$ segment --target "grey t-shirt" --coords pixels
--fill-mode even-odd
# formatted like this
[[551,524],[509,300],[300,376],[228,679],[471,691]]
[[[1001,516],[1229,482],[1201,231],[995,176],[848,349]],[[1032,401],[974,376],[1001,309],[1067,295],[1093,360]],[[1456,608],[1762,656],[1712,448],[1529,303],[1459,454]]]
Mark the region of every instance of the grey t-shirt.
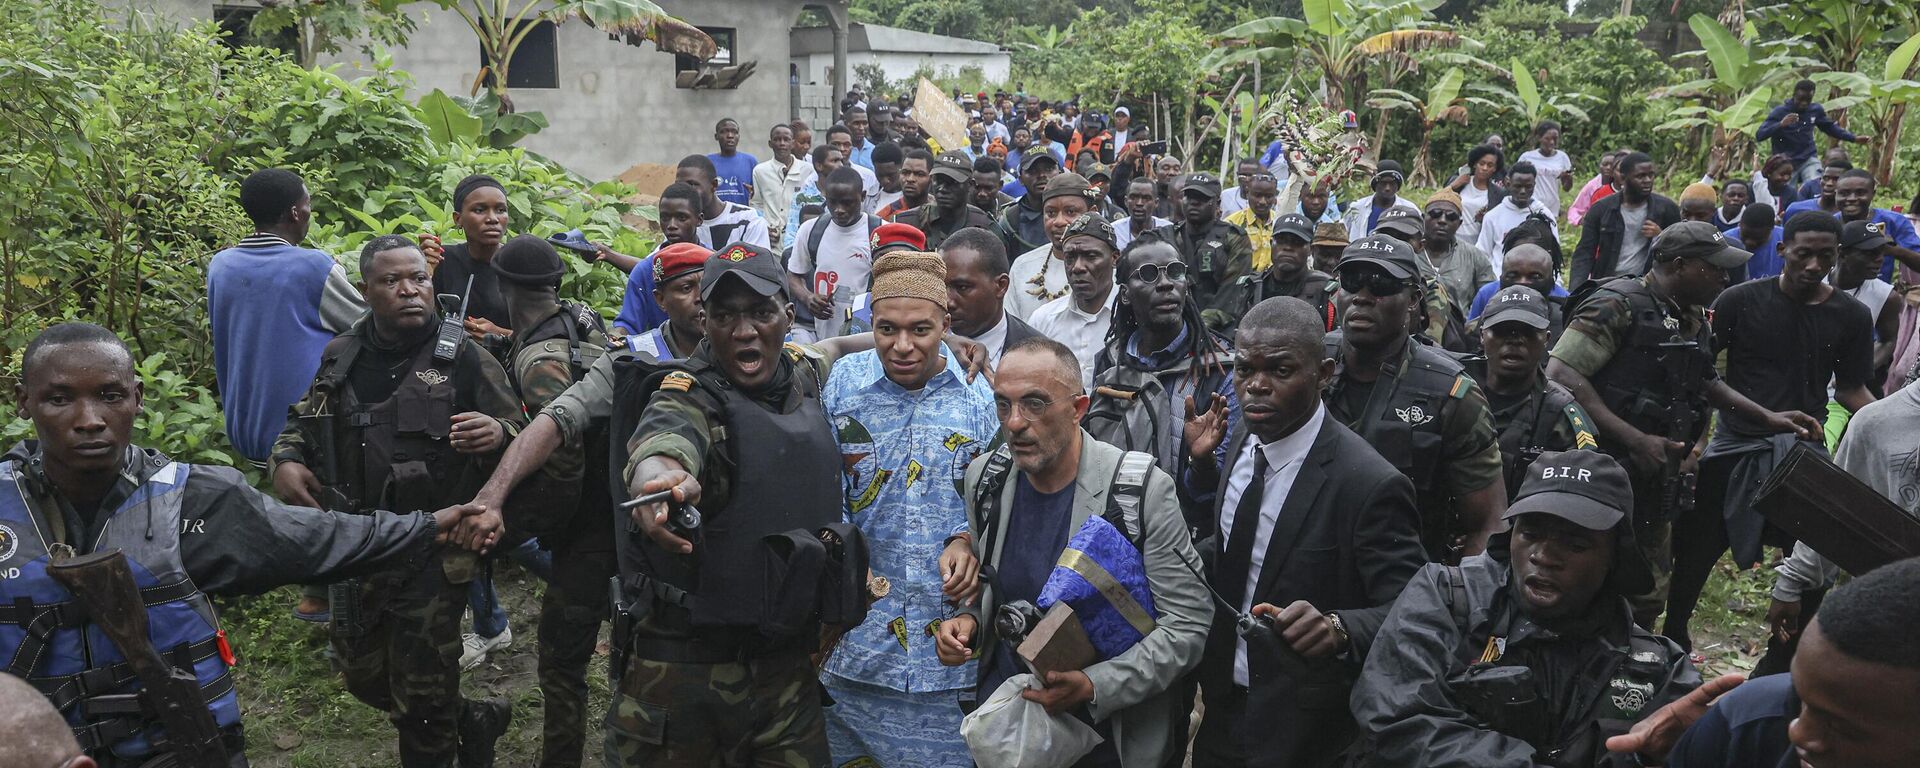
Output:
[[1636,207],[1627,205],[1623,202],[1619,208],[1624,224],[1624,232],[1619,256],[1614,274],[1636,276],[1645,273],[1649,265],[1650,247],[1651,241],[1642,235],[1641,230],[1648,213],[1648,206],[1644,202]]

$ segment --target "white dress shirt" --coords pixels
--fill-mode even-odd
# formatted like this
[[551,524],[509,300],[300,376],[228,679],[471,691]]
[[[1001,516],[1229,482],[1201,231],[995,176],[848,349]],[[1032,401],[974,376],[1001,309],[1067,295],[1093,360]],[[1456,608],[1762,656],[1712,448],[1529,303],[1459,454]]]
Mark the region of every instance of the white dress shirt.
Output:
[[1097,312],[1088,314],[1078,308],[1071,293],[1059,297],[1038,308],[1027,322],[1038,332],[1063,344],[1073,351],[1080,365],[1083,387],[1090,389],[1092,385],[1096,356],[1103,346],[1111,324],[1118,288],[1116,283]]
[[[1241,499],[1253,480],[1256,449],[1262,451],[1267,459],[1268,471],[1262,491],[1260,515],[1255,532],[1243,596],[1239,610],[1244,613],[1250,610],[1276,519],[1284,505],[1300,469],[1323,424],[1325,408],[1317,403],[1314,414],[1294,432],[1273,442],[1261,444],[1250,433],[1234,463],[1221,499],[1218,541],[1227,542],[1236,523],[1234,517]],[[1237,639],[1234,666],[1234,680],[1237,685],[1247,686],[1249,678],[1246,640]]]
[[989,357],[990,365],[996,370],[1005,350],[1007,333],[1009,329],[1008,315],[1003,311],[998,323],[972,339],[986,348]]

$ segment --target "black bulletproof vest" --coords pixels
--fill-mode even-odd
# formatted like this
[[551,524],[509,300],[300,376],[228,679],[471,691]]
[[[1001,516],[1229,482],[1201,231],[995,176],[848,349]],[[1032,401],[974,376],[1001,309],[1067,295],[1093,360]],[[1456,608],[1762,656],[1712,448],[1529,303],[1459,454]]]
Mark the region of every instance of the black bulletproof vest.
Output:
[[730,493],[724,507],[702,510],[705,516],[689,569],[680,564],[686,559],[665,553],[644,536],[632,534],[621,537],[622,547],[638,546],[641,551],[622,555],[622,566],[637,565],[651,576],[692,594],[687,603],[694,628],[753,628],[772,613],[784,585],[775,581],[782,571],[766,538],[799,529],[811,532],[840,521],[843,501],[841,453],[820,401],[818,379],[811,365],[796,360],[791,389],[779,413],[735,388],[716,368],[699,357],[668,365],[694,374],[698,389],[713,400],[720,433],[715,452],[724,460],[708,472],[727,472]]
[[1501,454],[1507,494],[1510,502],[1517,494],[1527,469],[1542,452],[1550,450],[1569,450],[1574,446],[1557,446],[1550,443],[1558,420],[1566,418],[1564,409],[1575,400],[1564,388],[1553,386],[1543,379],[1536,384],[1536,390],[1505,424],[1495,423]]
[[[1407,342],[1412,354],[1385,363],[1362,413],[1345,414],[1344,423],[1415,484],[1424,546],[1435,561],[1450,561],[1451,538],[1459,533],[1452,501],[1445,493],[1438,470],[1443,453],[1443,432],[1439,416],[1464,369],[1447,353],[1414,341]],[[1341,334],[1336,331],[1325,336],[1328,357],[1342,361]],[[1337,412],[1342,402],[1338,390],[1345,377],[1341,375],[1325,394],[1325,403]]]
[[[1661,303],[1641,278],[1618,277],[1594,290],[1594,297],[1609,294],[1625,298],[1632,316],[1632,329],[1611,360],[1589,380],[1609,410],[1639,431],[1691,443],[1704,430],[1709,405],[1706,398],[1707,373],[1713,364],[1709,328],[1704,322],[1692,337],[1684,337],[1680,325],[1669,318]],[[1692,411],[1693,423],[1687,434],[1677,434],[1672,408],[1677,407]]]
[[[331,342],[324,354],[317,387],[337,393],[329,398],[340,407],[332,420],[338,471],[343,475],[333,480],[360,511],[384,509],[402,512],[439,509],[455,495],[454,486],[470,463],[453,449],[447,439],[455,409],[454,364],[434,360],[431,337],[420,344],[393,394],[384,401],[363,404],[346,383],[364,340],[358,335],[344,335]],[[464,343],[459,354],[474,354]]]

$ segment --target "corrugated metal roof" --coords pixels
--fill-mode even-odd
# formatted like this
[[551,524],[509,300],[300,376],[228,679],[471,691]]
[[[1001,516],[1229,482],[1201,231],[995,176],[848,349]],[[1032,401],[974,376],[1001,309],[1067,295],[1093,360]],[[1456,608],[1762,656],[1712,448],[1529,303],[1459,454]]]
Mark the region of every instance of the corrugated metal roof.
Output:
[[[848,48],[849,52],[895,52],[949,54],[998,54],[1003,50],[993,43],[933,34],[894,27],[854,23],[849,25]],[[793,55],[831,52],[831,30],[823,27],[793,29]]]

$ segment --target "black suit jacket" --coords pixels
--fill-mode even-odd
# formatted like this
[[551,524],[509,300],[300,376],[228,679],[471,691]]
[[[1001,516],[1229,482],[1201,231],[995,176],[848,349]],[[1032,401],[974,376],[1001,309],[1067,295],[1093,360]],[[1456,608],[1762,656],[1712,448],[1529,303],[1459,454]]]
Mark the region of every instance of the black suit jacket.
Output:
[[[1265,505],[1281,504],[1250,604],[1269,603],[1281,608],[1302,599],[1324,612],[1337,612],[1354,642],[1348,655],[1311,662],[1305,680],[1284,672],[1281,657],[1249,647],[1249,684],[1241,721],[1231,730],[1250,766],[1332,766],[1357,733],[1347,705],[1347,689],[1389,609],[1410,578],[1424,565],[1413,484],[1352,431],[1327,416],[1285,499],[1265,499]],[[1225,712],[1216,699],[1231,690],[1236,635],[1233,614],[1217,611],[1199,674],[1210,712]],[[1247,437],[1244,433],[1230,446],[1216,495],[1215,528],[1234,461],[1239,461]],[[1216,535],[1211,548],[1215,561],[1225,541]]]
[[1005,313],[1004,316],[1008,324],[1005,336],[1002,355],[1006,349],[1010,349],[1017,343],[1025,339],[1043,335],[1020,318],[1010,313]]
[[[1617,192],[1593,204],[1583,219],[1581,235],[1572,253],[1570,277],[1567,286],[1569,291],[1576,290],[1589,280],[1616,276],[1624,238],[1625,223],[1619,209],[1625,192]],[[1664,228],[1681,221],[1680,207],[1673,200],[1656,193],[1649,197],[1647,217]]]

